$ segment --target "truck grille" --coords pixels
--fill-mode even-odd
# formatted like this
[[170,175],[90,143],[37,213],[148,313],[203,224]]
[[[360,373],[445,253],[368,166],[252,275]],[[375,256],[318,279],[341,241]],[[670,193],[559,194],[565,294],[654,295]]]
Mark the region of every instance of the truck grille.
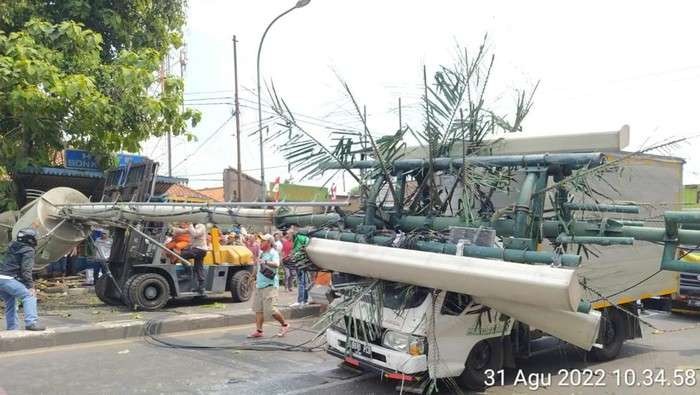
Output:
[[681,273],[680,278],[680,284],[681,286],[692,287],[696,287],[700,288],[700,282],[699,275],[693,274],[691,274]]
[[351,337],[354,337],[360,340],[367,341],[377,344],[381,343],[382,328],[381,327],[370,322],[351,318],[352,317],[345,317],[347,332]]

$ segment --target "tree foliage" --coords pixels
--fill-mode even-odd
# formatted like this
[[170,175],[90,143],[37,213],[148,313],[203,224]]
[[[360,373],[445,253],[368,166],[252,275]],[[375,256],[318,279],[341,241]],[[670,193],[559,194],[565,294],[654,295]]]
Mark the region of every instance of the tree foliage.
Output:
[[[420,109],[423,122],[419,125],[402,124],[400,129],[374,137],[360,108],[347,83],[341,82],[361,127],[354,129],[327,128],[328,139],[319,137],[322,133],[308,130],[296,119],[291,109],[272,87],[272,109],[284,122],[268,139],[281,141],[278,148],[293,169],[304,172],[302,177],[314,177],[325,172],[325,162],[338,162],[358,183],[362,194],[367,195],[370,189],[369,183],[380,181],[386,183],[386,190],[394,196],[394,190],[388,170],[390,164],[406,156],[409,146],[419,146],[418,151],[431,163],[437,157],[458,157],[488,154],[490,146],[502,135],[521,131],[523,122],[531,108],[537,84],[530,91],[516,90],[514,104],[508,114],[500,114],[489,100],[488,92],[495,56],[489,54],[485,41],[472,53],[460,47],[457,51],[457,61],[451,65],[438,67],[431,80],[424,72],[422,104]],[[463,196],[462,200],[465,207],[460,209],[461,214],[469,218],[478,201],[487,201],[495,190],[506,188],[511,180],[510,169],[489,169],[466,167],[460,169],[458,180],[450,190],[437,188],[435,181],[439,174],[431,166],[427,169],[414,171],[407,175],[416,182],[417,188],[405,198],[403,205],[412,212],[425,214],[443,213],[456,193]],[[375,159],[378,166],[362,173],[351,169],[351,164],[360,159]],[[327,148],[320,140],[331,140]],[[460,184],[464,190],[461,194],[456,189]]]
[[158,80],[160,62],[170,49],[181,45],[181,30],[185,20],[184,0],[159,1],[155,0],[68,0],[59,2],[44,0],[18,0],[0,4],[0,167],[11,175],[13,171],[30,164],[48,164],[55,153],[67,147],[86,149],[96,153],[105,163],[109,162],[110,154],[120,150],[138,152],[140,143],[152,136],[159,136],[169,132],[175,135],[185,134],[188,124],[195,124],[199,119],[199,112],[182,109],[183,83],[179,78],[166,76],[162,89],[152,89]]

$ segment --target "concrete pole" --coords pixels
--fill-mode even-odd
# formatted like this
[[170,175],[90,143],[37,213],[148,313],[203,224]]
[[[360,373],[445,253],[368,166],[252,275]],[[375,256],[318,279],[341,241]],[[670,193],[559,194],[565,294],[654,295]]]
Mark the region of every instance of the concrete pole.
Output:
[[233,37],[234,71],[235,97],[235,109],[236,131],[236,141],[237,163],[237,199],[240,203],[242,201],[241,190],[242,192],[241,179],[242,168],[241,161],[241,153],[240,130],[240,114],[239,99],[238,84],[237,61],[237,40],[235,34]]

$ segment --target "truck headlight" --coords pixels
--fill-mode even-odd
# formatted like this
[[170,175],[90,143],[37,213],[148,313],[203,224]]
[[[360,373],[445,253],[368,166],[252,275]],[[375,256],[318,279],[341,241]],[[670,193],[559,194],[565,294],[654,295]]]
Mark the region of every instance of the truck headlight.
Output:
[[404,352],[414,356],[425,354],[425,337],[416,336],[395,331],[388,330],[384,335],[382,340],[382,344],[387,347],[395,350]]

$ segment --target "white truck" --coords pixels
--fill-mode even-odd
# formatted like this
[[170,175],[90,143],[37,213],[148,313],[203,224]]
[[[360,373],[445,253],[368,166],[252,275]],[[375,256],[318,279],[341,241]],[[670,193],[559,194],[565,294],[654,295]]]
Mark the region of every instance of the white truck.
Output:
[[[549,349],[544,345],[551,345],[550,337],[542,331],[512,319],[496,310],[484,307],[468,295],[418,288],[410,298],[404,301],[401,291],[405,286],[394,284],[383,289],[384,304],[378,316],[372,311],[376,308],[371,301],[361,300],[343,319],[326,331],[327,352],[356,367],[376,371],[386,378],[419,383],[427,378],[453,378],[467,389],[482,389],[489,381],[489,374],[505,367],[515,367],[515,361]],[[657,274],[662,247],[649,242],[635,242],[635,247],[615,246],[597,248],[600,257],[591,255],[579,266],[578,273],[588,281],[587,285],[609,297],[604,298],[587,291],[586,298],[602,316],[597,343],[589,353],[593,360],[604,361],[617,358],[624,341],[642,336],[639,322],[635,317],[639,300],[678,292],[678,273],[662,271]],[[634,155],[623,161],[624,175],[612,174],[593,186],[609,191],[609,183],[617,187],[619,201],[638,201],[642,208],[641,214],[627,216],[630,221],[663,218],[662,211],[677,208],[681,201],[683,160],[649,155]],[[493,197],[496,204],[506,205],[513,201],[512,196]],[[627,156],[621,152],[607,153],[609,162]],[[379,326],[372,331],[358,335],[358,327]],[[660,224],[646,221],[648,225],[664,226]],[[372,323],[373,314],[380,318]],[[660,188],[648,188],[651,184]]]

